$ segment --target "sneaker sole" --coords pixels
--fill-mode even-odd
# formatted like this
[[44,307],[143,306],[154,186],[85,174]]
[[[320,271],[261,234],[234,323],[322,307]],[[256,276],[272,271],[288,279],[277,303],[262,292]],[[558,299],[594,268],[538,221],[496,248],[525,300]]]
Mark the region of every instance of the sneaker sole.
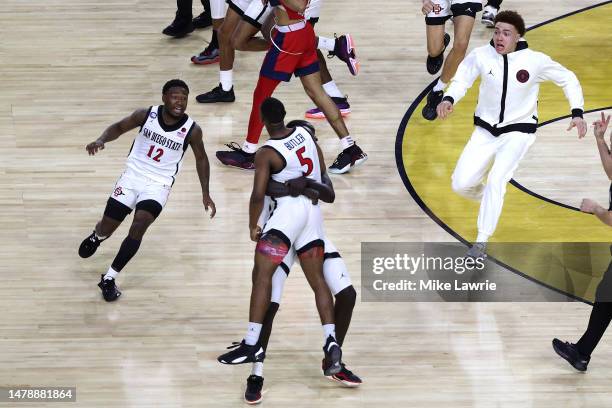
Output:
[[263,394],[259,399],[254,401],[250,401],[245,398],[244,399],[245,403],[249,404],[250,405],[255,405],[261,403],[263,399]]
[[494,22],[491,20],[489,20],[481,19],[481,23],[487,27],[488,28],[493,28],[494,26]]
[[219,159],[218,159],[221,163],[227,167],[229,167],[241,170],[250,171],[254,171],[255,169],[254,165],[251,167],[245,167],[235,162],[224,162]]
[[[314,119],[326,119],[324,114],[323,113],[323,112],[316,113],[312,113],[306,112],[305,114],[305,118]],[[340,109],[340,112],[342,117],[346,117],[351,113],[351,109]]]
[[360,65],[358,59],[357,59],[355,43],[351,35],[350,34],[346,34],[348,53],[350,54],[352,51],[355,57],[356,58],[350,58],[349,56],[349,69],[350,73],[354,76],[358,75],[360,69]]
[[202,104],[211,103],[231,103],[235,102],[235,98],[230,100],[203,100],[201,101],[196,99],[196,101],[199,103],[204,103]]
[[356,160],[353,166],[349,165],[341,169],[334,169],[328,168],[328,172],[334,174],[344,174],[351,171],[353,169],[360,166],[368,160],[368,156],[366,155],[365,157],[360,159]]
[[342,380],[335,378],[335,376],[333,375],[331,376],[327,376],[325,377],[333,381],[341,384],[346,387],[351,388],[355,388],[360,386],[362,384],[360,383],[355,383]]
[[217,63],[221,62],[220,61],[220,57],[218,56],[212,59],[205,60],[199,61],[197,57],[195,56],[194,55],[191,59],[191,62],[196,65],[209,65]]
[[588,369],[585,367],[577,367],[570,361],[570,357],[560,349],[553,343],[553,348],[555,352],[574,368],[580,372],[584,372]]

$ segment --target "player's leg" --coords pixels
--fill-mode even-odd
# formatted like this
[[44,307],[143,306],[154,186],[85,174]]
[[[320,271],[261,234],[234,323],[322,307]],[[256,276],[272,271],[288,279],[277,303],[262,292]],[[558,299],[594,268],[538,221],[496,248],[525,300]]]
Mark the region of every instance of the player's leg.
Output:
[[501,6],[502,0],[489,0],[484,7],[482,17],[480,22],[489,28],[493,28],[494,24],[495,18]]
[[442,66],[444,59],[444,52],[450,40],[450,36],[445,33],[445,22],[451,17],[450,4],[450,0],[440,0],[434,2],[434,7],[432,11],[425,16],[426,38],[427,48],[428,54],[426,62],[427,71],[432,75],[436,74]]
[[[212,20],[212,9],[210,0],[201,0],[202,5],[204,9],[202,13],[195,17],[192,21],[193,26],[197,29],[201,29],[206,28],[212,25],[213,21]],[[216,0],[212,0],[213,2]]]
[[316,71],[308,73],[309,68],[308,67],[295,72],[298,75],[307,94],[316,106],[324,115],[340,140],[340,143],[342,151],[338,156],[334,162],[329,168],[330,173],[342,174],[363,163],[367,160],[367,156],[356,143],[350,135],[338,107],[325,91],[322,87],[320,73]]
[[163,34],[177,38],[180,38],[194,31],[194,27],[192,23],[192,0],[177,0],[177,10],[175,18],[171,24],[162,31]]
[[235,102],[235,95],[233,89],[233,65],[235,57],[235,51],[232,44],[232,34],[240,21],[242,12],[238,6],[233,2],[229,2],[227,12],[223,22],[218,32],[220,49],[220,65],[219,70],[220,81],[219,85],[208,92],[196,96],[196,100],[201,103]]
[[[203,65],[207,65],[219,62],[220,58],[220,47],[218,37],[218,33],[220,28],[223,23],[226,12],[225,0],[210,0],[210,11],[209,11],[212,21],[213,30],[211,40],[205,49],[198,55],[192,56],[191,60],[194,64]],[[194,26],[195,22],[199,17],[194,18]]]
[[127,215],[131,213],[132,209],[113,198],[109,197],[101,220],[97,222],[92,233],[81,242],[78,252],[80,257],[87,258],[93,255],[101,243],[112,235],[112,234],[120,225]]
[[499,146],[492,166],[487,178],[482,197],[478,219],[478,236],[475,242],[482,243],[486,243],[495,230],[502,210],[504,197],[508,181],[511,179],[518,165],[528,150],[535,140],[535,134],[530,134],[518,132],[513,132],[499,136]]
[[[235,30],[232,37],[232,42],[235,49],[243,51],[252,51],[254,52],[267,51],[270,46],[269,39],[269,35],[273,25],[273,17],[272,8],[257,1],[252,1],[242,17],[242,19]],[[260,30],[264,38],[255,36]]]
[[[344,261],[335,247],[328,239],[325,239],[325,251],[323,268],[324,278],[327,285],[334,296],[334,316],[336,331],[336,338],[340,346],[343,347],[344,341],[349,328],[356,299],[356,292],[351,282],[347,267]],[[331,376],[330,378],[348,387],[355,387],[361,384],[362,380],[348,369],[345,364],[341,364],[342,368],[340,372]]]
[[462,152],[451,177],[453,191],[466,198],[474,200],[481,200],[484,188],[484,179],[490,167],[498,147],[498,139],[485,130],[479,127],[475,127],[470,139],[464,148]]

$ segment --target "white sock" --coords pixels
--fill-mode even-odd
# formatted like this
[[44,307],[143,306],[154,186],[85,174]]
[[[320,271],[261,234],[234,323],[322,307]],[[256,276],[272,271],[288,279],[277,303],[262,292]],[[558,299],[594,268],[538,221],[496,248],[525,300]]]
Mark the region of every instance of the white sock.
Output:
[[225,91],[229,91],[232,89],[233,85],[233,75],[232,70],[229,70],[225,71],[220,71],[220,82],[223,90]]
[[244,339],[246,344],[249,345],[255,345],[259,339],[260,333],[262,328],[262,324],[260,323],[249,322],[248,327],[247,333]]
[[348,136],[341,138],[340,141],[342,149],[343,150],[344,150],[354,145],[355,143],[349,134]]
[[335,47],[335,39],[327,38],[319,36],[318,44],[317,48],[322,50],[333,51],[334,51]]
[[339,89],[336,84],[333,80],[332,80],[322,85],[324,86],[323,87],[328,96],[332,97],[336,97],[343,98],[344,96]]
[[104,281],[105,280],[115,279],[119,272],[116,271],[111,267],[110,266],[107,272],[104,277]]
[[441,81],[439,78],[436,84],[433,89],[434,92],[440,91],[444,89],[445,88],[447,84]]
[[95,230],[94,228],[94,232],[95,236],[98,240],[102,240],[107,238],[107,236],[102,236],[98,234]]
[[479,232],[477,236],[476,242],[479,243],[486,243],[490,237],[491,236],[482,232]]
[[257,149],[257,144],[255,144],[245,141],[243,144],[242,150],[245,152],[250,153],[255,153]]
[[335,339],[336,338],[335,329],[335,324],[323,324],[322,326],[324,333],[324,343],[330,335]]
[[253,363],[251,374],[252,375],[256,375],[262,377],[263,377],[263,362],[255,362],[257,363]]

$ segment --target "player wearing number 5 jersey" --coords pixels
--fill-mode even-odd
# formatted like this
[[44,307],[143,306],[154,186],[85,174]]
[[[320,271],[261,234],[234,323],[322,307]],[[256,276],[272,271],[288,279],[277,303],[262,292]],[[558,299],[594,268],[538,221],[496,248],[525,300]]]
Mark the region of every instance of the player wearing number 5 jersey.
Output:
[[188,87],[183,81],[175,79],[167,82],[162,89],[162,97],[163,105],[137,110],[127,117],[108,127],[98,139],[85,147],[90,156],[105,148],[105,143],[116,139],[123,134],[140,126],[140,130],[133,143],[128,156],[126,169],[115,185],[106,205],[102,219],[96,225],[92,234],[83,240],[78,251],[81,258],[87,258],[93,255],[100,244],[110,236],[132,210],[136,210],[130,229],[107,273],[101,277],[99,286],[106,301],[115,301],[121,294],[115,283],[116,276],[137,252],[144,234],[148,228],[160,214],[167,200],[176,176],[180,169],[187,148],[191,146],[195,156],[196,167],[202,191],[203,201],[206,211],[211,210],[210,218],[214,217],[216,210],[215,205],[209,194],[209,162],[204,148],[202,130],[191,118],[185,114],[189,91]]
[[249,207],[249,226],[251,239],[256,243],[248,328],[246,336],[237,348],[218,357],[218,361],[224,364],[239,364],[264,361],[265,354],[260,337],[264,320],[271,301],[272,276],[290,250],[295,249],[308,282],[315,295],[316,304],[323,327],[325,363],[324,374],[329,376],[339,373],[342,369],[340,345],[336,340],[333,299],[323,275],[324,245],[324,235],[320,207],[304,195],[278,197],[273,199],[275,205],[263,228],[257,225],[263,210],[267,187],[270,179],[282,184],[303,176],[306,183],[317,185],[324,183],[331,189],[331,184],[325,170],[322,154],[313,136],[306,127],[287,128],[284,123],[285,111],[283,104],[275,98],[267,98],[262,102],[260,110],[262,119],[271,137],[255,155],[255,179]]

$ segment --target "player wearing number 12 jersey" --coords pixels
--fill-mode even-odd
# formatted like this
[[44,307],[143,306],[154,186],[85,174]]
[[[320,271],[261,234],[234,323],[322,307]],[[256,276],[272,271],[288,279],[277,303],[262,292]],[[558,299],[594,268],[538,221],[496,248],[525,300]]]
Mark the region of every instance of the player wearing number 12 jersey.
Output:
[[162,97],[163,105],[136,110],[131,115],[108,127],[97,140],[87,145],[86,149],[90,156],[105,148],[105,143],[116,139],[123,134],[140,126],[140,130],[133,143],[128,156],[126,169],[116,183],[106,205],[102,219],[96,225],[92,234],[83,240],[79,248],[79,255],[83,258],[88,258],[94,254],[101,242],[109,238],[126,217],[135,207],[136,211],[130,229],[108,271],[101,279],[99,286],[106,301],[115,301],[121,294],[115,283],[116,276],[137,252],[144,234],[148,228],[160,214],[167,200],[176,176],[180,169],[186,149],[191,146],[195,156],[196,168],[201,186],[205,211],[211,210],[210,218],[214,217],[216,210],[215,205],[209,194],[209,162],[204,148],[202,130],[185,112],[189,93],[188,86],[181,80],[175,79],[167,82],[162,89]]

